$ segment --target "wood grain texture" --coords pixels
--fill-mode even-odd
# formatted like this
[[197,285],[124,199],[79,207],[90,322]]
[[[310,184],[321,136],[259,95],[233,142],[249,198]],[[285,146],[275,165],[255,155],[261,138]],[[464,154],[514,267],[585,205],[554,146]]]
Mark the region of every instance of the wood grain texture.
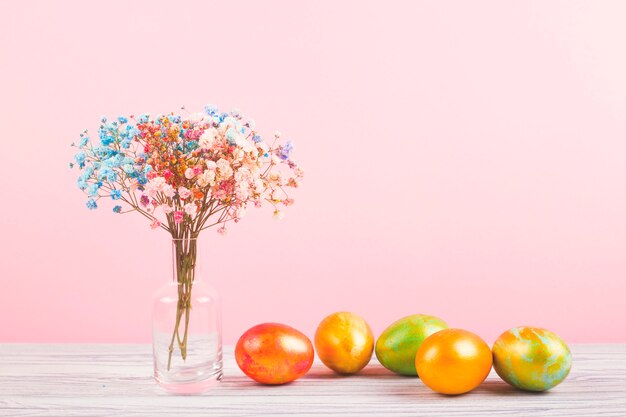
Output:
[[173,396],[164,392],[153,382],[151,348],[147,345],[34,345],[10,344],[0,346],[0,416],[14,417],[29,416],[145,416],[254,416],[261,415],[284,416],[448,416],[600,416],[626,417],[626,345],[573,345],[574,360],[571,375],[560,385],[546,393],[527,393],[519,391],[502,382],[493,372],[481,387],[464,396],[450,397],[435,394],[415,378],[396,376],[374,361],[357,376],[344,377],[334,374],[318,362],[305,377],[291,384],[282,386],[262,386],[246,378],[236,366],[231,348],[225,350],[225,379],[216,389],[200,396]]

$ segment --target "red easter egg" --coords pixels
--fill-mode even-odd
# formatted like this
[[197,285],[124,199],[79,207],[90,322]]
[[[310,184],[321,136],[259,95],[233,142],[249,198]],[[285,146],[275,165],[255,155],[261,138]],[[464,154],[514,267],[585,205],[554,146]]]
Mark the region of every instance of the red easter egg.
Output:
[[235,358],[240,369],[250,378],[260,383],[275,385],[291,382],[303,376],[311,368],[314,358],[314,350],[311,341],[301,332],[287,325],[276,323],[264,323],[253,327],[246,331],[239,339],[235,349]]

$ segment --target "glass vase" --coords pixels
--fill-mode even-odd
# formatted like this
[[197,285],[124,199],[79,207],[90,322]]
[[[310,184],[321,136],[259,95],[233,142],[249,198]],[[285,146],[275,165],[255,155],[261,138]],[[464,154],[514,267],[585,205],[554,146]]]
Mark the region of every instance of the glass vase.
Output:
[[197,238],[186,238],[172,240],[173,270],[173,279],[159,290],[154,296],[152,321],[154,372],[155,381],[167,391],[178,394],[193,394],[202,392],[217,384],[222,376],[222,338],[220,301],[217,292],[211,287],[201,280],[202,255],[198,248]]

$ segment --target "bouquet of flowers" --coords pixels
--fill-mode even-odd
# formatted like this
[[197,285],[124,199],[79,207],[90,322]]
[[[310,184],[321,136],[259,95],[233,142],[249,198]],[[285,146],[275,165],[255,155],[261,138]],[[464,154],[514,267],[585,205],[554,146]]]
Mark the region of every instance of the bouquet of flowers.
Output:
[[[136,212],[148,219],[153,229],[162,229],[170,233],[175,243],[175,263],[179,288],[176,322],[169,349],[169,361],[177,341],[183,360],[186,355],[187,332],[196,259],[196,239],[201,231],[214,226],[220,234],[225,234],[227,223],[241,220],[250,206],[259,207],[265,203],[273,206],[274,217],[280,219],[282,215],[281,206],[289,206],[294,202],[286,193],[287,187],[297,187],[304,173],[290,158],[293,147],[291,142],[280,143],[280,133],[276,132],[270,141],[265,141],[255,130],[254,122],[244,118],[237,110],[227,113],[219,112],[214,106],[206,106],[204,112],[182,115],[174,114],[162,115],[152,118],[147,114],[109,120],[102,118],[97,141],[93,141],[86,130],[81,134],[72,166],[80,169],[77,186],[87,194],[87,208],[95,210],[103,199],[111,199],[116,203],[112,210],[119,214]],[[184,322],[183,337],[179,335]]]

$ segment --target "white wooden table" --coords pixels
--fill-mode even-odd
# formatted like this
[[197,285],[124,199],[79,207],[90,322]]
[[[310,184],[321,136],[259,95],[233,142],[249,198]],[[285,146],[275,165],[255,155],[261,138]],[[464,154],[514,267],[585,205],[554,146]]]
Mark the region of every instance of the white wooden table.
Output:
[[481,387],[464,396],[448,397],[433,393],[417,379],[393,375],[374,361],[357,376],[344,377],[336,375],[317,362],[307,376],[291,384],[282,386],[262,386],[247,379],[235,365],[231,347],[225,350],[225,377],[219,387],[201,396],[173,396],[161,391],[152,379],[151,348],[147,345],[54,345],[0,344],[0,416],[127,416],[251,416],[260,415],[283,416],[418,416],[586,416],[626,416],[626,345],[576,345],[572,347],[574,358],[572,371],[567,380],[551,391],[544,393],[527,393],[515,390],[500,380],[493,372]]

